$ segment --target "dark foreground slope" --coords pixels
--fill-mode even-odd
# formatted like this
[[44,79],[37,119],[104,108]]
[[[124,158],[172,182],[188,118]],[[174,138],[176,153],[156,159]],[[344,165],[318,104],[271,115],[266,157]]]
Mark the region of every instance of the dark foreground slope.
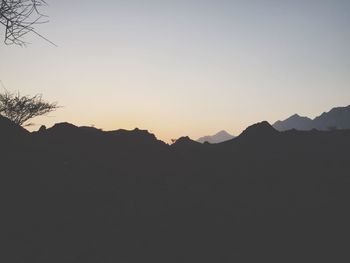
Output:
[[349,171],[350,130],[324,132],[316,131],[303,132],[299,131],[277,132],[266,121],[250,127],[238,137],[230,141],[216,145],[200,144],[184,137],[172,146],[166,145],[147,132],[142,130],[105,132],[91,128],[62,124],[30,134],[0,119],[1,205],[1,244],[0,262],[230,262],[337,262],[350,260],[348,252],[350,188]]

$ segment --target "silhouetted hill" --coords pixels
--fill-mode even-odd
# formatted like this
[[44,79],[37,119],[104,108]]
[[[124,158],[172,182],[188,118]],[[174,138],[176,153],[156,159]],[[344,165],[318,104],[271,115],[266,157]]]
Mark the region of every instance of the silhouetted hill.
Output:
[[0,115],[0,137],[4,139],[15,138],[19,136],[21,136],[29,134],[29,132],[23,128],[21,126],[17,125],[5,117],[4,117]]
[[57,124],[50,128],[30,133],[0,117],[0,132],[3,142],[10,141],[9,137],[18,132],[19,136],[5,147],[0,144],[0,205],[1,209],[0,240],[1,246],[0,261],[10,263],[21,262],[52,263],[127,262],[260,262],[297,262],[304,259],[311,262],[345,262],[350,260],[347,244],[343,242],[349,237],[350,171],[350,130],[312,131],[291,130],[280,132],[276,130],[267,122],[258,123],[249,127],[236,138],[219,144],[202,144],[183,136],[172,145],[167,145],[145,130],[131,130],[104,131],[90,127],[80,127],[67,123]]
[[155,135],[150,133],[146,130],[143,130],[136,128],[135,129],[131,131],[125,130],[120,129],[122,130],[111,131],[104,133],[107,135],[111,138],[117,139],[121,141],[128,141],[142,144],[146,146],[150,144],[165,144],[161,141],[157,139]]
[[100,142],[105,144],[107,142],[111,143],[111,145],[126,145],[128,144],[133,145],[146,146],[154,144],[155,145],[164,145],[166,144],[159,140],[158,141],[154,134],[149,133],[147,130],[141,130],[137,128],[130,131],[121,129],[113,131],[102,131],[101,129],[97,129],[93,127],[85,127],[87,126],[78,127],[72,124],[68,123],[59,123],[50,128],[46,129],[40,130],[34,133],[38,138],[43,138],[48,139],[52,141],[57,141],[73,144],[77,144],[83,142],[92,143],[96,143]]
[[237,138],[238,139],[243,139],[241,138],[248,139],[252,139],[252,140],[268,138],[272,136],[274,136],[278,134],[278,131],[270,125],[267,121],[262,121],[264,122],[257,123],[250,126],[243,131]]
[[234,136],[230,134],[223,130],[219,132],[214,135],[210,136],[205,136],[198,139],[197,138],[197,142],[203,143],[207,142],[212,144],[219,143],[226,141],[227,141],[234,138]]
[[325,112],[321,115],[312,120],[312,119],[305,117],[301,117],[296,114],[283,121],[278,121],[273,125],[278,131],[283,131],[291,129],[302,130],[309,130],[316,129],[320,130],[341,129],[350,129],[350,106],[334,108],[328,112]]
[[176,142],[171,145],[171,149],[173,149],[178,153],[188,155],[197,154],[195,153],[202,150],[204,145],[198,142],[191,139],[187,136],[183,136],[176,140]]
[[174,144],[171,145],[174,147],[180,147],[184,146],[193,145],[199,146],[200,144],[200,143],[195,141],[191,139],[187,136],[183,136],[176,140]]

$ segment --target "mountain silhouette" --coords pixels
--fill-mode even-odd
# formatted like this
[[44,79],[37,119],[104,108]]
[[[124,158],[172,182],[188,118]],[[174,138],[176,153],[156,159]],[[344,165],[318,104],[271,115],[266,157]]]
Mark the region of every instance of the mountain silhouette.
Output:
[[99,129],[92,127],[83,126],[79,127],[69,123],[59,123],[50,128],[46,129],[40,128],[38,132],[34,132],[38,137],[52,140],[68,142],[74,144],[78,143],[82,141],[87,142],[97,142],[95,141],[104,142],[110,141],[113,145],[117,143],[122,144],[135,144],[144,145],[157,144],[166,145],[162,141],[158,140],[155,135],[150,133],[146,130],[143,130],[136,128],[133,130],[126,130],[122,129],[113,131],[103,131]]
[[212,144],[219,143],[230,140],[234,138],[234,136],[223,130],[214,135],[208,136],[204,136],[198,139],[197,138],[197,142],[203,143],[207,142]]
[[281,131],[292,129],[303,130],[308,130],[312,129],[312,121],[310,118],[306,117],[302,117],[297,114],[295,114],[283,121],[278,121],[273,124],[273,127],[278,130]]
[[276,121],[273,125],[277,130],[282,131],[293,129],[300,130],[310,130],[315,129],[319,130],[342,129],[350,129],[350,105],[346,107],[339,107],[331,109],[329,112],[324,112],[319,116],[313,119],[306,117],[302,117],[297,114],[290,117],[283,121]]
[[272,136],[274,136],[278,134],[278,131],[266,121],[264,121],[252,125],[245,129],[237,138],[241,139],[242,138],[247,138],[255,140],[256,139],[264,138],[268,138]]
[[342,129],[299,131],[294,129],[280,132],[265,121],[250,126],[236,138],[217,144],[202,144],[187,137],[180,138],[172,145],[166,144],[144,129],[105,131],[91,127],[80,127],[67,123],[62,123],[30,133],[7,119],[0,117],[0,205],[2,214],[0,221],[1,262],[75,262],[79,263],[100,262],[255,262],[259,261],[278,262],[298,262],[303,257],[313,262],[341,262],[350,260],[348,249],[344,242],[350,233],[349,220],[350,189],[349,166],[350,130]]
[[187,136],[182,136],[184,137],[181,137],[175,141],[175,142],[172,146],[190,145],[199,145],[199,143],[191,139]]

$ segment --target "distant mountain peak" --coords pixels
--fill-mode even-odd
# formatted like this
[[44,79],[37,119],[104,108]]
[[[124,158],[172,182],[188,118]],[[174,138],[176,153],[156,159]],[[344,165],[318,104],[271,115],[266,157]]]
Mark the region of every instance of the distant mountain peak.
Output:
[[[328,113],[338,111],[350,110],[350,105],[342,107],[335,107],[331,109]],[[328,112],[323,112],[326,113]]]
[[283,131],[292,129],[296,127],[301,130],[308,130],[308,126],[309,128],[310,124],[312,121],[311,119],[307,117],[301,116],[299,114],[295,114],[282,121],[280,121],[280,120],[274,123],[273,126],[276,130]]
[[225,136],[232,137],[233,139],[234,136],[230,134],[226,131],[224,130],[222,130],[220,131],[213,136]]
[[211,143],[213,144],[222,142],[230,140],[234,138],[234,136],[230,134],[227,131],[223,130],[222,130],[217,133],[211,136],[204,136],[198,139],[197,138],[197,142],[204,143],[206,142]]
[[341,129],[350,129],[350,104],[349,106],[332,108],[329,112],[324,112],[318,116],[313,119],[306,117],[302,117],[297,114],[295,114],[286,119],[282,121],[278,121],[273,124],[273,127],[280,131],[284,131],[293,129],[300,130],[310,130],[315,129],[320,130]]
[[303,116],[298,115],[300,114],[293,114],[293,115],[286,119],[287,120],[301,120],[299,119],[304,120],[311,120],[310,118]]

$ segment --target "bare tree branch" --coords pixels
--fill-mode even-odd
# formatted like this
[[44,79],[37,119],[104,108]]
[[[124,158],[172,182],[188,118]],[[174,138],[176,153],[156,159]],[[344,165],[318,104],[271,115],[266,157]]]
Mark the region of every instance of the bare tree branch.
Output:
[[48,4],[43,0],[0,0],[0,24],[5,27],[5,38],[4,42],[8,45],[13,44],[24,46],[28,43],[24,41],[23,37],[29,33],[32,33],[40,37],[46,41],[56,46],[55,44],[43,36],[34,29],[35,25],[46,23],[48,22],[47,16],[43,15],[40,11],[40,8]]

